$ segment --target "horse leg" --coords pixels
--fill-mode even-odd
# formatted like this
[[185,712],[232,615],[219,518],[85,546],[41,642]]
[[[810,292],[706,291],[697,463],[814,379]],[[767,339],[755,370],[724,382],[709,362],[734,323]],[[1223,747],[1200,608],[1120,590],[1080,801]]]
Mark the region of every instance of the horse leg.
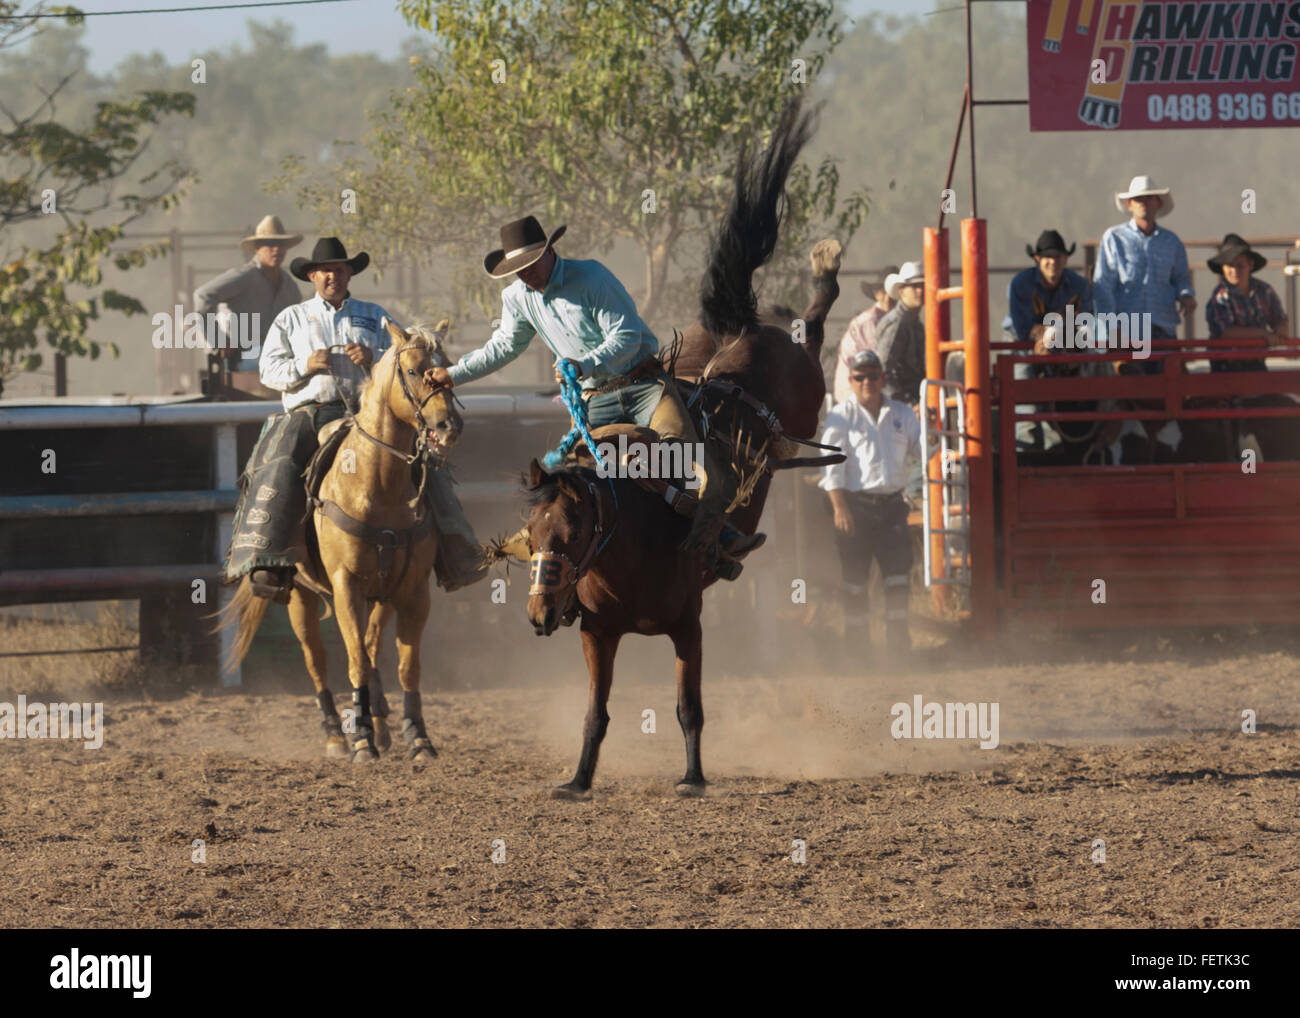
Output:
[[702,663],[702,633],[698,614],[691,614],[679,629],[671,634],[676,655],[676,672],[678,692],[677,716],[685,737],[687,764],[686,774],[676,787],[677,795],[685,797],[699,797],[705,794],[706,782],[702,773],[700,741],[704,718],[701,693]]
[[583,747],[577,769],[571,781],[552,790],[552,799],[589,800],[592,780],[600,749],[609,721],[607,703],[612,682],[614,660],[622,634],[595,631],[584,626],[581,631],[584,655],[588,666],[590,679],[588,711],[585,718]]
[[327,657],[321,637],[319,613],[320,599],[316,594],[295,586],[292,591],[288,608],[292,628],[300,643],[307,670],[315,686],[322,727],[326,737],[326,756],[339,757],[346,755],[346,744],[333,696],[327,685]]
[[370,762],[378,758],[374,735],[374,728],[370,705],[370,664],[364,640],[364,633],[367,615],[367,602],[352,577],[341,569],[331,578],[338,624],[348,652],[349,679],[352,685],[355,729],[351,750],[354,763]]
[[423,581],[414,586],[412,594],[397,605],[398,676],[403,690],[403,710],[402,735],[408,746],[408,758],[417,766],[423,766],[436,757],[437,752],[428,735],[423,717],[419,688],[420,680],[420,644],[430,607],[429,582]]
[[389,603],[377,602],[371,610],[364,640],[368,659],[371,665],[369,681],[371,709],[374,723],[376,746],[380,752],[388,751],[392,742],[388,722],[389,709],[384,692],[378,662],[383,631],[393,611]]
[[813,296],[803,315],[805,326],[805,350],[820,367],[820,354],[824,339],[825,320],[840,291],[837,280],[837,274],[840,267],[842,253],[840,244],[835,239],[825,239],[816,244],[809,255],[813,270]]

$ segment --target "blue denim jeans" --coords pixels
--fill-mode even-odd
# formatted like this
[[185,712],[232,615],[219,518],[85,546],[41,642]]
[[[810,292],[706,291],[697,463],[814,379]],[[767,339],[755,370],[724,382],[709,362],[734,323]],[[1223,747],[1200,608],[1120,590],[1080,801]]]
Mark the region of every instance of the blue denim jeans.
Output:
[[649,426],[651,418],[664,392],[664,382],[654,379],[627,385],[612,392],[594,396],[587,400],[588,424],[592,428],[619,423]]

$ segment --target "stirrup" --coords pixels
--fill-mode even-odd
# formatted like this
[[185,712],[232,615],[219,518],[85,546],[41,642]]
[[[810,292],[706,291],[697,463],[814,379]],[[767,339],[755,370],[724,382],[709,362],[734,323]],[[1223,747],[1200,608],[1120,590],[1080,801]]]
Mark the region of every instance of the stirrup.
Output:
[[293,569],[283,569],[259,568],[252,571],[250,575],[250,585],[254,594],[282,605],[288,605],[293,587]]

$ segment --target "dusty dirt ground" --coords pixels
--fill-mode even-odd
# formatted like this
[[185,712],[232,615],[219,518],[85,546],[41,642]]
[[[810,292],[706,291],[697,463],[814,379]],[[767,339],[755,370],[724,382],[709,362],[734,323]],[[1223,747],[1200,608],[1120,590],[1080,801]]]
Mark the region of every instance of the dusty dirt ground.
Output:
[[[98,751],[51,741],[0,741],[0,927],[492,926],[589,927],[877,926],[1268,927],[1297,925],[1299,912],[1300,653],[1256,639],[1096,649],[1079,640],[1068,653],[973,663],[932,651],[907,674],[854,669],[777,677],[706,671],[704,757],[711,795],[682,801],[672,791],[685,763],[667,651],[630,639],[620,661],[642,655],[660,679],[616,678],[610,708],[613,719],[590,803],[551,801],[546,790],[572,774],[586,694],[575,633],[565,632],[573,673],[520,688],[427,693],[423,702],[440,758],[418,773],[397,752],[366,768],[324,758],[309,683],[284,692],[190,693],[166,699],[124,691],[106,704],[106,744]],[[920,693],[929,701],[998,701],[1001,745],[892,739],[890,706]],[[1240,731],[1244,709],[1257,712],[1257,733]],[[657,712],[655,734],[641,731],[646,708]],[[206,862],[192,862],[193,840],[205,841]],[[796,838],[806,842],[806,863],[791,859]],[[1105,863],[1092,862],[1095,838],[1105,840]]]

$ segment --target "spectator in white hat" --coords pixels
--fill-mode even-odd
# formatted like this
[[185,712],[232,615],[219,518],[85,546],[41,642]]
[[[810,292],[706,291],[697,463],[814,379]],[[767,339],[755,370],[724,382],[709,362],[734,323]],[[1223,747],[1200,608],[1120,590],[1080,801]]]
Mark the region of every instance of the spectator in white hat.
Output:
[[[1170,188],[1159,188],[1149,175],[1133,177],[1128,190],[1115,195],[1116,207],[1131,214],[1130,220],[1105,231],[1099,247],[1093,282],[1097,314],[1128,313],[1150,314],[1153,339],[1175,339],[1180,314],[1191,315],[1196,305],[1185,248],[1176,234],[1155,222],[1173,210],[1174,202]],[[1159,360],[1144,361],[1146,373],[1161,373]]]
[[[1117,208],[1130,214],[1130,221],[1107,229],[1101,240],[1094,275],[1094,298],[1097,315],[1138,313],[1143,327],[1150,322],[1150,339],[1175,339],[1180,314],[1190,316],[1197,306],[1192,287],[1187,255],[1182,241],[1170,230],[1157,226],[1156,220],[1169,214],[1175,205],[1170,188],[1159,188],[1150,175],[1138,175],[1131,180],[1128,190],[1114,195]],[[1182,437],[1176,421],[1167,421],[1154,436],[1156,444],[1175,451]],[[1161,374],[1162,358],[1134,360],[1120,367],[1120,373]],[[1112,349],[1117,347],[1116,337],[1105,337],[1105,328],[1099,323],[1097,339],[1107,341]]]
[[875,349],[885,368],[885,395],[914,407],[919,403],[920,384],[926,375],[924,324],[922,314],[924,295],[924,275],[919,263],[911,261],[904,263],[891,282],[887,293],[898,303],[877,323]]
[[837,354],[833,387],[834,403],[839,404],[852,397],[853,393],[849,378],[849,364],[855,355],[866,350],[874,350],[876,328],[880,320],[893,308],[894,300],[889,294],[888,289],[899,267],[893,264],[885,268],[881,277],[860,283],[863,295],[873,299],[873,305],[852,319],[841,341]]
[[234,370],[257,371],[261,344],[279,312],[302,301],[302,292],[282,267],[287,250],[301,242],[303,234],[287,232],[278,216],[266,215],[257,225],[253,233],[240,241],[240,248],[246,262],[200,285],[193,294],[195,310],[204,316],[217,312],[220,305],[225,304],[232,315],[242,316],[238,336],[257,322],[256,345],[235,343],[230,332],[223,324],[221,342],[227,361]]

